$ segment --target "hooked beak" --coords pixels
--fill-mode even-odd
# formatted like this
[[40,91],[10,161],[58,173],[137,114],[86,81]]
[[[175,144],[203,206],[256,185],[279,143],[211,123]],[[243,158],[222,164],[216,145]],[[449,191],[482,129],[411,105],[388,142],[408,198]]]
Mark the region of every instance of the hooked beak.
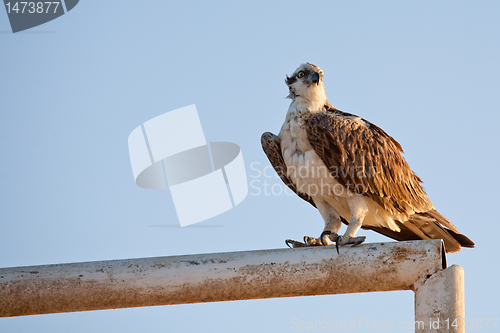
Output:
[[314,83],[318,84],[320,79],[320,76],[318,72],[314,72],[311,76],[311,81]]

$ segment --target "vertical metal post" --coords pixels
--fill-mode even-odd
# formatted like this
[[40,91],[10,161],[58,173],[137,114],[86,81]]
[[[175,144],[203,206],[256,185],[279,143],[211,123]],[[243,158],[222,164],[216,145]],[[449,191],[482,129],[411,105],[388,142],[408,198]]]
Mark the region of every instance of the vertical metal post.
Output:
[[453,333],[460,333],[465,332],[464,321],[465,314],[464,309],[464,271],[462,267],[454,265],[446,269],[439,271],[426,279],[422,284],[416,287],[415,294],[415,333],[438,333],[442,332]]

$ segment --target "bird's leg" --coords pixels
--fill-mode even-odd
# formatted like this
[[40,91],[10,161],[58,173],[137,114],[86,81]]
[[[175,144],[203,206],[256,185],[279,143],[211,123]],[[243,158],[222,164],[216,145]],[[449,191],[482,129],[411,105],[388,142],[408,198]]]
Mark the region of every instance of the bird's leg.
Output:
[[[340,229],[340,225],[337,229],[336,227],[333,227],[331,223],[327,223],[323,231],[319,237],[317,238],[312,237],[308,236],[304,236],[304,243],[308,246],[324,246],[329,245],[330,240],[331,241],[335,242],[338,237],[338,230]],[[340,219],[339,217],[338,222],[340,224]]]
[[323,231],[320,236],[321,237],[316,238],[307,236],[304,236],[304,243],[308,246],[324,246],[329,245],[329,241],[335,241],[338,236],[338,232],[341,227],[341,222],[340,217],[334,209],[330,205],[323,201],[317,201],[319,202],[314,201],[317,207],[325,222],[325,226]]
[[359,200],[354,199],[354,200],[348,202],[351,211],[351,215],[348,227],[344,235],[337,237],[336,242],[337,252],[339,252],[339,246],[348,244],[352,244],[356,245],[360,244],[366,240],[366,236],[355,237],[357,231],[361,228],[363,221],[365,217],[368,212],[366,205],[360,204]]
[[317,200],[315,204],[323,218],[325,222],[325,226],[323,231],[321,235],[317,238],[308,236],[304,236],[304,243],[288,239],[285,241],[286,245],[292,248],[298,247],[317,246],[324,246],[329,245],[329,241],[335,241],[338,236],[338,232],[341,227],[341,222],[339,214],[329,205],[326,202]]

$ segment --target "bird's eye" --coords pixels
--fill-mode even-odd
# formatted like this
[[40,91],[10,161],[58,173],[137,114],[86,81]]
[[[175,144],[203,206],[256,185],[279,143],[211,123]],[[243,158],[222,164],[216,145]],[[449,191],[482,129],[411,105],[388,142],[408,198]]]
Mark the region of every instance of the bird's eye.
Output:
[[297,78],[302,78],[305,74],[303,71],[299,71],[297,75],[299,77]]

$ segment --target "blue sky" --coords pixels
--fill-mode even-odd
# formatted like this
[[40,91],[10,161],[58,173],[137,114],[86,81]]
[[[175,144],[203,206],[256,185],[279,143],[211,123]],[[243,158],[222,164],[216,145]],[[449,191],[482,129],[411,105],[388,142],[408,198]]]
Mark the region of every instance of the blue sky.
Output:
[[[500,3],[493,1],[404,1],[247,2],[82,1],[70,12],[52,22],[12,35],[6,12],[0,10],[0,247],[0,267],[277,248],[284,248],[284,239],[320,235],[323,221],[314,208],[297,197],[285,195],[265,195],[252,188],[246,200],[230,211],[201,223],[203,228],[172,228],[178,221],[169,191],[145,190],[134,185],[126,140],[133,129],[159,114],[195,103],[208,141],[235,142],[241,147],[249,179],[281,187],[279,178],[256,177],[269,164],[260,146],[260,135],[266,131],[279,132],[289,104],[284,78],[305,61],[321,66],[330,103],[340,109],[363,117],[383,128],[403,145],[408,163],[421,178],[435,207],[476,243],[476,248],[447,256],[449,262],[465,268],[466,317],[471,319],[500,317],[496,276],[500,275],[497,240],[500,230],[496,215],[498,203],[498,112],[500,84]],[[113,310],[0,319],[0,332],[134,332],[215,331],[219,332],[292,331],[292,320],[348,320],[361,318],[398,323],[413,320],[413,292],[395,292],[214,303]],[[369,243],[388,240],[373,232],[361,231]]]

